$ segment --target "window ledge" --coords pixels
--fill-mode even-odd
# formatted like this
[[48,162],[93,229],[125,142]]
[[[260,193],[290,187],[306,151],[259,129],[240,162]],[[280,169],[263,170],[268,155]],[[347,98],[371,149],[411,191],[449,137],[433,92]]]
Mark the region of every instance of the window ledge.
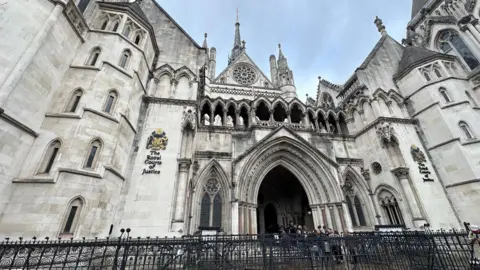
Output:
[[119,121],[111,115],[104,112],[98,111],[94,109],[85,107],[84,110],[84,112],[90,112],[94,114],[98,115],[114,122],[119,123]]
[[58,169],[59,173],[68,173],[80,175],[85,176],[102,179],[104,177],[98,173],[91,171],[81,170],[66,168],[60,168]]
[[452,107],[463,104],[468,103],[469,105],[469,101],[462,101],[458,102],[450,102],[445,105],[440,107],[441,109],[445,109],[451,107]]
[[131,79],[133,79],[133,76],[126,71],[128,70],[125,70],[125,69],[111,63],[112,62],[104,61],[103,63],[108,65],[112,67],[125,75]]
[[46,112],[45,117],[64,118],[81,119],[81,116],[77,114],[73,113],[69,113],[63,112],[65,113],[47,113]]
[[111,166],[107,165],[103,167],[106,168],[104,169],[111,172],[118,177],[123,181],[125,181],[125,177],[115,168]]
[[85,66],[74,65],[70,65],[70,68],[79,69],[84,69],[89,70],[100,71],[101,69],[95,66],[89,66],[83,65]]
[[54,184],[55,182],[53,178],[49,175],[48,174],[44,174],[42,175],[35,176],[32,178],[21,178],[13,180],[12,183],[17,183],[22,184],[26,183],[31,184]]
[[473,139],[466,140],[461,142],[462,145],[468,145],[478,143],[480,143],[480,139],[475,138]]

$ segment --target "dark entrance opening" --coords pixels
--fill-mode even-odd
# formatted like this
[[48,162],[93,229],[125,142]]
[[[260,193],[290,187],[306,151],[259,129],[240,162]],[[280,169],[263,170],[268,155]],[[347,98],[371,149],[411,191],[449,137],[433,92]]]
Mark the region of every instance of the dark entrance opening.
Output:
[[307,230],[313,230],[313,221],[306,192],[294,174],[284,167],[279,165],[268,172],[263,180],[259,190],[258,198],[257,221],[257,229],[258,233],[278,233],[280,226],[287,227],[291,221],[296,225],[307,226]]
[[277,212],[273,204],[271,203],[270,203],[265,206],[264,212],[265,230],[266,233],[274,233],[278,232]]

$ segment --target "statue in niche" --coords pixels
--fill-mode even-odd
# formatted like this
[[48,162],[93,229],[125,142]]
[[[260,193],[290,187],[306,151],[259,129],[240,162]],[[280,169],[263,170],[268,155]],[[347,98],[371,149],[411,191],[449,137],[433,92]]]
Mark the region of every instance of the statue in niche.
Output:
[[288,118],[285,118],[283,122],[284,123],[288,123]]
[[214,125],[217,126],[222,126],[222,120],[221,116],[217,114],[214,119]]
[[238,126],[243,127],[244,125],[244,120],[242,116],[239,116],[238,119]]
[[233,118],[229,115],[227,116],[227,120],[226,124],[228,127],[232,127],[234,126],[233,122]]
[[210,116],[207,114],[205,114],[204,117],[204,125],[210,125]]

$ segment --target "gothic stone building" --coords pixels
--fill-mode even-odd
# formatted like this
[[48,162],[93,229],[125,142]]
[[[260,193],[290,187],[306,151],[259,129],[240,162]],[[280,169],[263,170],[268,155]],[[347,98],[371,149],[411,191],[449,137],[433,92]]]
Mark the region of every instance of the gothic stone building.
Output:
[[[263,73],[250,57],[240,34],[240,22],[236,22],[233,46],[225,70],[217,72],[216,49],[204,43],[200,46],[154,1],[35,0],[15,1],[0,3],[0,236],[39,236],[88,237],[118,235],[119,228],[131,228],[134,236],[180,235],[213,228],[234,234],[271,232],[275,225],[284,225],[291,221],[311,228],[322,225],[340,230],[372,230],[375,225],[403,225],[414,230],[428,223],[433,228],[460,228],[463,221],[479,223],[480,187],[480,27],[479,23],[480,0],[414,0],[406,37],[401,44],[389,36],[381,19],[373,21],[380,33],[378,42],[364,61],[342,85],[319,78],[316,97],[302,100],[297,97],[295,77],[287,62],[288,48],[278,47],[278,53],[269,57],[270,71]],[[226,59],[218,59],[222,67]]]

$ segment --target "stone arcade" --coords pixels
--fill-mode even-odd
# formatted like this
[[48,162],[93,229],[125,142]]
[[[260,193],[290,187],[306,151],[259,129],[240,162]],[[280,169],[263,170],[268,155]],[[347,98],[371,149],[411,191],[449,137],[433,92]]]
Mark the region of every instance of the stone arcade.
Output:
[[28,1],[8,1],[0,6],[0,59],[0,236],[96,237],[117,236],[120,228],[132,228],[132,236],[157,236],[191,234],[199,230],[221,230],[234,234],[271,232],[290,221],[312,228],[322,225],[340,230],[372,230],[375,225],[403,225],[416,230],[428,222],[432,228],[461,228],[461,221],[480,222],[476,211],[480,202],[480,107],[480,51],[479,0],[414,0],[411,20],[407,26],[407,35],[401,44],[388,35],[386,27],[378,17],[373,21],[380,34],[379,40],[365,60],[342,85],[319,78],[316,97],[301,101],[297,96],[295,77],[286,59],[289,49],[278,45],[277,54],[269,56],[270,70],[268,77],[250,57],[240,34],[240,21],[234,24],[233,46],[229,58],[218,62],[226,68],[217,74],[216,49],[207,45],[207,35],[201,47],[154,1],[32,0]]

